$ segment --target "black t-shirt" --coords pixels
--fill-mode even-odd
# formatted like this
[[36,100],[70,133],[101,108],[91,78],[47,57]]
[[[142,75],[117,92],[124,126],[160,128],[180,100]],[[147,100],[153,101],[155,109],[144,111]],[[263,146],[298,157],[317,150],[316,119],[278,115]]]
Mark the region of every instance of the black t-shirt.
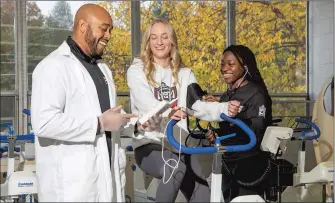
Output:
[[[272,125],[272,101],[269,95],[261,87],[249,81],[246,85],[238,88],[234,91],[228,91],[223,94],[220,99],[220,102],[225,102],[233,100],[239,101],[242,108],[240,113],[237,114],[236,118],[238,118],[244,122],[255,132],[257,143],[255,147],[249,151],[243,152],[229,153],[225,153],[223,157],[226,160],[233,160],[245,158],[258,154],[261,150],[260,149],[260,145],[265,131],[268,126]],[[236,136],[223,140],[223,144],[226,146],[231,145],[240,145],[249,143],[250,139],[239,127],[224,121],[219,123],[219,128],[214,131],[220,136],[229,135],[227,134],[236,133]]]
[[[66,41],[70,48],[72,53],[77,57],[84,66],[89,73],[95,85],[98,96],[99,101],[101,110],[101,112],[104,112],[112,107],[110,105],[109,90],[107,80],[97,64],[97,60],[101,60],[101,57],[96,57],[92,58],[92,57],[86,55],[71,37],[68,37]],[[109,158],[111,158],[111,132],[105,131],[106,136],[109,155]]]

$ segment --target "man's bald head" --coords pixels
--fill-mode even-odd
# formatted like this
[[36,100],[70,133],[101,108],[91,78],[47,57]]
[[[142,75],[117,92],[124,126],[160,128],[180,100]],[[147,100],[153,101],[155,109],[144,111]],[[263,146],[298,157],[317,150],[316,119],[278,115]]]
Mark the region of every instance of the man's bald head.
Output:
[[74,26],[73,30],[72,37],[84,52],[89,56],[102,55],[103,50],[105,46],[110,38],[110,33],[113,28],[111,15],[102,7],[94,4],[86,4],[81,6],[76,13],[74,22]]
[[110,24],[108,25],[112,26],[112,19],[109,13],[102,7],[98,5],[94,4],[86,4],[82,6],[81,6],[76,13],[74,21],[74,31],[79,27],[81,19],[89,23],[93,22],[91,21],[96,21],[97,19],[105,21],[105,23]]

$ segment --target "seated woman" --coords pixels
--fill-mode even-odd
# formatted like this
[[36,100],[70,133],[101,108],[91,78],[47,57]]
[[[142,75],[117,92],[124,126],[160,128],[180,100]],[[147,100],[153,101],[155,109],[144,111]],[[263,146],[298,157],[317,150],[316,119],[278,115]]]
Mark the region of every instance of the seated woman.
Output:
[[[223,155],[222,170],[223,179],[222,188],[225,202],[229,202],[237,196],[246,195],[252,195],[257,194],[263,196],[265,191],[267,174],[266,172],[270,166],[268,153],[261,151],[260,145],[266,129],[268,126],[272,125],[272,101],[266,86],[258,69],[255,57],[253,53],[248,47],[241,45],[231,45],[224,50],[221,60],[221,72],[223,79],[228,85],[228,90],[220,97],[220,102],[225,102],[235,100],[240,101],[240,112],[235,116],[247,124],[254,131],[257,138],[257,144],[251,151],[234,153],[227,153]],[[224,135],[236,133],[236,136],[223,141],[224,145],[237,145],[249,143],[249,138],[240,128],[223,121],[219,123],[219,128],[210,133],[208,137],[209,141],[213,142],[215,135]]]
[[[239,108],[239,103],[232,101],[223,103],[215,102],[208,104],[196,99],[191,106],[186,105],[188,86],[197,82],[193,72],[183,64],[178,51],[177,39],[176,34],[171,24],[164,20],[154,20],[148,27],[143,36],[143,45],[140,59],[134,59],[133,64],[129,68],[127,72],[127,79],[130,90],[131,112],[141,116],[149,111],[161,101],[165,100],[169,101],[178,98],[178,106],[162,115],[161,125],[157,127],[154,132],[138,132],[135,136],[133,140],[134,153],[136,162],[140,169],[146,173],[158,179],[162,180],[157,188],[156,197],[156,202],[174,202],[180,189],[188,201],[193,202],[210,202],[210,190],[207,182],[196,156],[184,154],[179,154],[177,150],[172,149],[166,139],[165,130],[167,122],[171,119],[180,120],[175,127],[175,136],[177,136],[177,140],[182,139],[181,143],[183,143],[188,134],[185,118],[186,114],[181,108],[182,106],[185,110],[189,107],[197,112],[200,119],[205,119],[209,111],[215,112],[209,119],[218,119],[220,113],[225,113],[231,116],[235,116]],[[178,160],[175,162],[170,160]]]

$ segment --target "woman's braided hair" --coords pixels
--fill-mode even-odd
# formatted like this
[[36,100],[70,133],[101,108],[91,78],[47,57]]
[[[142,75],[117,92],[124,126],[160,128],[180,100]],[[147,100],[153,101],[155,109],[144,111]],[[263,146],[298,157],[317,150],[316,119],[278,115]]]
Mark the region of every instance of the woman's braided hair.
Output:
[[223,53],[227,52],[228,51],[232,52],[233,54],[237,59],[241,67],[243,67],[247,66],[249,74],[246,75],[246,80],[250,81],[260,86],[267,94],[268,92],[267,88],[257,66],[255,55],[253,53],[248,47],[241,45],[231,45],[225,49]]
[[272,100],[270,96],[267,88],[263,79],[257,66],[256,58],[254,54],[248,47],[241,45],[231,45],[225,49],[223,53],[229,51],[233,53],[241,67],[243,67],[246,72],[246,67],[247,67],[249,74],[246,74],[245,79],[261,87],[264,91],[269,102],[269,106],[267,112],[268,115],[272,122]]

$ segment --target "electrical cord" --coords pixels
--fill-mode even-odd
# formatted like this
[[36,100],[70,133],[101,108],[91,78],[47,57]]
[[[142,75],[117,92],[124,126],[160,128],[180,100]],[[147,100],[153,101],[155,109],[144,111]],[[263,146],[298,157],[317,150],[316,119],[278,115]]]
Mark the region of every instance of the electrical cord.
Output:
[[[237,183],[243,186],[249,187],[253,186],[257,186],[258,185],[268,177],[271,167],[271,161],[272,160],[268,159],[268,163],[266,168],[264,172],[260,177],[253,181],[249,182],[244,182],[240,180],[236,180]],[[222,160],[222,165],[225,170],[229,175],[233,176],[233,175],[230,171],[224,160]]]
[[[170,180],[172,177],[175,170],[176,169],[178,168],[180,160],[181,154],[181,138],[182,130],[183,129],[179,128],[180,131],[179,136],[179,143],[178,156],[178,160],[171,158],[167,160],[164,159],[164,153],[163,155],[164,149],[164,142],[165,138],[161,139],[162,147],[161,155],[163,162],[164,160],[163,172],[163,176],[162,178],[163,184],[167,184]],[[165,181],[165,173],[166,175],[165,169],[166,165],[172,168],[171,176],[169,177],[167,181]],[[164,134],[165,136],[166,134],[167,127],[169,123],[172,119],[171,118],[165,127]],[[175,163],[175,166],[170,165],[168,162],[170,162],[170,161]],[[180,118],[182,118],[182,111],[180,111]],[[169,99],[171,102],[171,94],[169,94]],[[172,83],[170,80],[170,87]],[[162,87],[161,89],[161,96],[162,94]]]
[[[178,154],[178,158],[177,162],[176,160],[171,158],[166,161],[164,158],[163,152],[164,150],[164,139],[162,139],[162,149],[161,154],[163,162],[164,160],[163,173],[163,183],[166,184],[169,182],[172,177],[175,170],[176,169],[178,168],[180,160],[181,154],[181,129],[180,127],[179,141],[180,145],[179,146]],[[165,166],[168,165],[172,170],[171,175],[165,183]],[[168,163],[169,161],[177,163],[174,165],[176,166],[172,166]],[[166,131],[168,124],[167,124],[164,131],[164,136],[166,133]],[[168,123],[171,121],[170,119]]]
[[[189,133],[186,138],[184,143],[186,147],[188,147],[187,143],[190,137],[194,138],[195,139],[199,139],[199,142],[197,146],[200,146],[204,139],[205,140],[206,138],[206,133],[208,133],[209,129],[212,128],[209,121],[207,128],[207,129],[202,128],[202,127],[199,122],[201,120],[197,119],[196,120],[196,126],[191,130],[189,127],[189,119],[188,115],[186,116],[187,128]],[[196,128],[198,128],[200,132],[201,133],[195,133]],[[210,147],[208,146],[203,144],[202,146],[206,147]]]

